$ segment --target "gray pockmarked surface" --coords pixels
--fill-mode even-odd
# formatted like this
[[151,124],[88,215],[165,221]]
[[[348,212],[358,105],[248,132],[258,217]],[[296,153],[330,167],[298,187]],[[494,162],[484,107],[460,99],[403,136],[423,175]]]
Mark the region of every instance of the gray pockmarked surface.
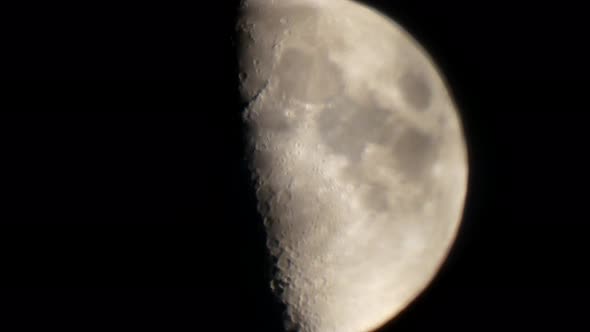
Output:
[[443,79],[426,52],[395,23],[375,11],[348,0],[251,0],[243,2],[241,16],[237,26],[240,46],[241,94],[247,105],[243,115],[248,134],[248,154],[261,214],[267,231],[267,246],[276,263],[276,272],[271,288],[286,305],[285,329],[309,332],[355,332],[375,329],[400,312],[428,285],[442,264],[456,236],[462,214],[467,184],[466,148],[458,113]]

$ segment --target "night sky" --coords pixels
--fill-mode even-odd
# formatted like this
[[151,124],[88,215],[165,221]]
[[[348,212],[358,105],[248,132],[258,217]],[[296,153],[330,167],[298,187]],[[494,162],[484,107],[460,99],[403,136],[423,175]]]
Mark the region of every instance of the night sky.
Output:
[[[235,1],[187,4],[157,3],[46,4],[1,10],[9,19],[0,21],[3,59],[0,65],[0,217],[0,331],[58,330],[70,331],[280,331],[280,308],[269,294],[263,233],[243,160],[235,52],[232,42]],[[379,331],[454,331],[587,330],[586,311],[590,294],[587,196],[589,163],[585,161],[587,146],[589,52],[585,51],[587,23],[584,12],[563,0],[552,6],[523,1],[517,6],[511,1],[366,1],[401,23],[429,52],[446,78],[461,114],[469,149],[470,179],[463,225],[450,257],[431,286],[401,316]]]

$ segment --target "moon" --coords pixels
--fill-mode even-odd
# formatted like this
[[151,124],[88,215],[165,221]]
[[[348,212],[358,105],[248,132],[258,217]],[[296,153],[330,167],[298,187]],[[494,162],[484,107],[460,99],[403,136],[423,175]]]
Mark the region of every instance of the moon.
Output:
[[460,118],[446,82],[427,52],[398,24],[371,8],[348,0],[247,0],[242,2],[237,28],[239,48],[240,93],[246,105],[243,114],[247,145],[247,159],[256,192],[259,212],[264,222],[268,249],[274,265],[271,287],[277,298],[285,304],[285,330],[308,332],[356,332],[376,329],[401,312],[426,288],[439,270],[456,238],[462,216],[466,193],[468,169],[466,145]]

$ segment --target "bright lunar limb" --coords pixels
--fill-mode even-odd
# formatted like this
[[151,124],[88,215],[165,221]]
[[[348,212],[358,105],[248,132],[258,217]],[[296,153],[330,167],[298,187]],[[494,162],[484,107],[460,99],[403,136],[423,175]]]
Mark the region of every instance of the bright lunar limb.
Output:
[[267,230],[267,245],[276,267],[271,287],[286,307],[285,329],[306,332],[356,332],[373,330],[395,316],[423,291],[440,268],[455,238],[461,220],[467,185],[466,147],[458,113],[440,73],[424,50],[397,24],[372,9],[348,0],[247,0],[242,3],[238,29],[240,49],[241,94],[247,104],[243,116],[248,135],[248,157],[255,184],[259,210]]

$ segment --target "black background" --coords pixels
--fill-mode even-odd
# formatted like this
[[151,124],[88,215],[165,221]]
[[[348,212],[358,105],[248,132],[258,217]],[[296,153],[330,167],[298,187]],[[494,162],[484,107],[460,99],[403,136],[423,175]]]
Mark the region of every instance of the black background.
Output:
[[[236,81],[235,53],[232,43],[235,1],[185,4],[173,3],[50,3],[3,9],[1,78],[0,101],[0,269],[0,328],[4,331],[28,331],[34,328],[79,331],[165,330],[170,331],[279,331],[279,307],[274,304],[267,288],[263,231],[258,220],[243,163]],[[400,22],[430,52],[448,81],[461,114],[469,145],[470,181],[463,225],[452,254],[431,286],[405,312],[380,331],[415,331],[580,330],[586,328],[588,240],[586,143],[588,83],[585,12],[564,1],[552,4],[503,1],[366,1]]]

